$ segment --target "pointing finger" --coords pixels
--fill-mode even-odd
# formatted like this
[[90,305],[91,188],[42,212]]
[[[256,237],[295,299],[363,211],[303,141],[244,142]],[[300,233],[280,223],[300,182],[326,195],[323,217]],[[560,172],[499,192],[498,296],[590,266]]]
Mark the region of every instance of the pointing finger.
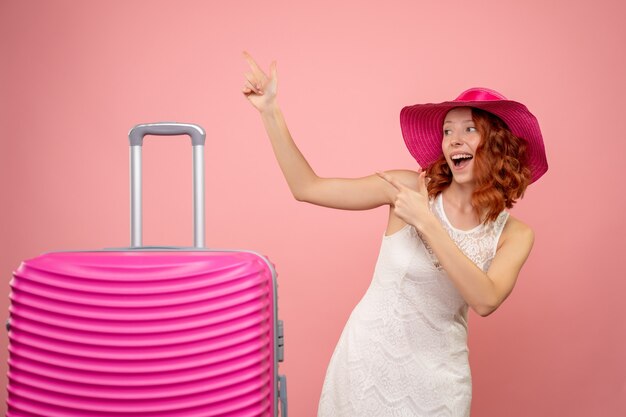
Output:
[[382,172],[377,172],[376,174],[384,180],[386,181],[399,191],[403,191],[401,190],[407,187],[392,176],[386,173]]
[[259,73],[264,74],[264,73],[253,58],[252,57],[247,51],[243,51],[243,53],[244,57],[250,66],[254,71],[258,71]]

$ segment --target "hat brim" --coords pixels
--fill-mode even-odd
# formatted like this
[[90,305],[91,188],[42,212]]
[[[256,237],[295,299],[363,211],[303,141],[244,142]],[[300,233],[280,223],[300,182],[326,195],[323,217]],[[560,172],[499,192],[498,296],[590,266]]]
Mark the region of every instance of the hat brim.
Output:
[[405,107],[400,111],[400,121],[403,138],[409,151],[421,167],[425,168],[438,159],[442,153],[441,145],[443,136],[442,127],[445,116],[453,107],[475,107],[491,113],[497,116],[505,122],[513,134],[527,142],[527,161],[531,174],[531,183],[537,180],[547,171],[548,167],[542,135],[537,119],[523,104],[509,100],[493,100],[491,101],[451,101],[440,103],[419,104]]

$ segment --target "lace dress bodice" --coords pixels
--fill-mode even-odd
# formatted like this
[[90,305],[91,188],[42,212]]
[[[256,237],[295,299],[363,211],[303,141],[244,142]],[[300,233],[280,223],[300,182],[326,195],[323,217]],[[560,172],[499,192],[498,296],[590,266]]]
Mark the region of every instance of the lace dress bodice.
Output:
[[[441,266],[430,248],[410,224],[393,234],[384,236],[371,285],[353,311],[343,331],[329,364],[318,411],[318,417],[390,417],[407,416],[468,417],[471,400],[471,375],[469,367],[467,340],[467,316],[468,306]],[[459,248],[480,268],[486,272],[494,256],[500,236],[509,214],[503,211],[496,220],[467,231],[453,228],[446,216],[440,194],[430,202],[430,208]]]

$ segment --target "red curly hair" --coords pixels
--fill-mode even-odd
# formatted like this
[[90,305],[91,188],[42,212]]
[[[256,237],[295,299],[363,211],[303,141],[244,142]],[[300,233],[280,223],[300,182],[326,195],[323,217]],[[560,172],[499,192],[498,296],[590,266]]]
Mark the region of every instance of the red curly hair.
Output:
[[[495,220],[501,211],[507,208],[512,208],[518,198],[523,197],[524,192],[530,181],[531,173],[526,163],[526,141],[514,135],[505,123],[498,117],[488,112],[475,108],[471,108],[473,120],[477,130],[481,136],[481,141],[477,148],[474,160],[475,189],[472,196],[472,204],[478,216],[483,219],[484,223]],[[427,168],[426,173],[430,180],[427,186],[429,197],[433,198],[447,188],[452,181],[452,173],[443,154]]]

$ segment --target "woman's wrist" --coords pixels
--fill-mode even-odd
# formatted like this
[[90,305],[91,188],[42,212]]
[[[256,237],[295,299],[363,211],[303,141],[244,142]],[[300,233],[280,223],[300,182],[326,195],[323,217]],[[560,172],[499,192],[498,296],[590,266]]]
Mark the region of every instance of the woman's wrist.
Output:
[[427,212],[424,216],[420,216],[412,225],[421,233],[427,237],[433,235],[433,233],[436,233],[436,229],[440,224],[432,212]]
[[265,106],[264,107],[259,109],[259,111],[262,117],[272,116],[277,114],[280,110],[280,109],[276,100],[274,99]]

